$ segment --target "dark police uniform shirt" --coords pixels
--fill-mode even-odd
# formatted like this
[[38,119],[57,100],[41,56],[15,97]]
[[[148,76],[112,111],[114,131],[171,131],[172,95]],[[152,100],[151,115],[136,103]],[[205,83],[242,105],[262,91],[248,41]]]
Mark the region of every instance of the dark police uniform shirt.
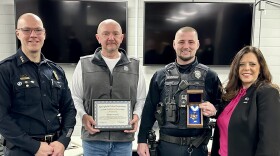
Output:
[[[140,130],[139,128],[138,139],[138,143],[147,143],[147,135],[149,130],[151,130],[153,125],[156,120],[155,117],[156,107],[157,105],[160,101],[161,94],[164,87],[165,79],[166,77],[165,68],[156,72],[153,76],[150,82],[149,90],[145,103],[141,119]],[[213,70],[209,69],[206,76],[205,81],[206,101],[212,102],[211,103],[218,109],[218,105],[220,104],[221,94],[220,88],[218,88],[222,85],[217,75]],[[173,129],[161,128],[160,131],[161,133],[173,136],[180,137],[198,136],[199,135],[203,132],[202,129]],[[187,74],[191,72],[191,69],[198,65],[197,58],[195,61],[190,64],[186,65],[180,65],[176,63],[177,68],[178,68],[180,73],[185,73]]]
[[[0,62],[0,133],[7,141],[16,146],[31,153],[36,153],[40,146],[40,142],[33,139],[31,136],[42,136],[54,133],[61,129],[60,137],[57,139],[66,147],[68,146],[73,129],[76,122],[75,118],[76,112],[66,78],[63,69],[54,63],[48,60],[41,54],[41,62],[37,64],[29,60],[22,51],[20,48],[16,54]],[[58,115],[62,115],[61,124]]]

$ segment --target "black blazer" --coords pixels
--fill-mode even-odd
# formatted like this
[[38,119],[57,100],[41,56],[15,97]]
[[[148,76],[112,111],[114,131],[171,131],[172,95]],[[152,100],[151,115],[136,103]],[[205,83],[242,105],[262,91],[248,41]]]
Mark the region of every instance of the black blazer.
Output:
[[[280,104],[279,91],[271,86],[269,85],[264,85],[258,88],[252,85],[250,88],[248,88],[246,93],[240,100],[232,114],[229,122],[228,133],[228,156],[280,156]],[[214,132],[213,144],[212,145],[211,156],[219,156],[218,152],[219,148],[219,130],[217,125]]]

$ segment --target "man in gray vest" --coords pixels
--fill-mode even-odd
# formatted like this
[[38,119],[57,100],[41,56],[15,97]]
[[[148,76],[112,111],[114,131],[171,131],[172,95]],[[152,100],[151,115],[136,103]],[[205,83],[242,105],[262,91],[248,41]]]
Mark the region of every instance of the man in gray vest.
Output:
[[126,54],[125,50],[119,48],[124,36],[120,24],[110,18],[101,22],[98,27],[96,37],[101,46],[100,48],[97,48],[94,54],[87,56],[81,57],[74,72],[72,82],[72,94],[75,106],[79,116],[82,120],[82,145],[83,143],[84,156],[105,155],[132,156],[132,142],[134,139],[134,134],[137,130],[138,126],[138,122],[142,112],[146,95],[145,82],[143,74],[139,65],[139,60],[134,58],[128,58]]
[[[165,66],[165,68],[157,71],[152,77],[149,90],[143,111],[138,137],[138,147],[137,151],[140,156],[147,156],[156,154],[162,156],[168,156],[172,155],[181,156],[208,156],[207,144],[211,135],[211,127],[209,124],[209,117],[216,115],[221,94],[219,87],[221,84],[217,74],[206,66],[202,64],[198,63],[197,59],[195,55],[199,47],[199,42],[197,32],[194,28],[188,27],[184,27],[177,30],[173,43],[173,47],[176,52],[176,61]],[[154,149],[149,148],[147,142],[155,142],[149,138],[152,136],[149,132],[157,119],[159,126],[159,141],[157,146],[153,145],[149,145]],[[155,151],[154,147],[157,147],[157,151]]]

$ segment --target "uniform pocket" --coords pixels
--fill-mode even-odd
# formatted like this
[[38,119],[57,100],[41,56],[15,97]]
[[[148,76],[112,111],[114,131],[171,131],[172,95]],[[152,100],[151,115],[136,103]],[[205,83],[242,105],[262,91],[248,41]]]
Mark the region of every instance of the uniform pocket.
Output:
[[19,81],[14,83],[15,95],[13,96],[15,96],[14,100],[18,101],[14,103],[18,104],[20,106],[26,106],[36,104],[39,100],[40,102],[40,97],[41,97],[39,85],[37,81],[31,80],[26,80],[24,81]]
[[54,105],[58,106],[59,104],[59,102],[62,96],[62,91],[64,88],[64,83],[63,83],[59,81],[53,80],[52,78],[52,101],[53,105]]

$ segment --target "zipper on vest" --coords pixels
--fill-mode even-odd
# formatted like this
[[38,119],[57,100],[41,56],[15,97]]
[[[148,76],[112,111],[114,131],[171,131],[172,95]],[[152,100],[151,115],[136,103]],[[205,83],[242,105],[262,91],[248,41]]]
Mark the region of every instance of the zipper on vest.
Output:
[[110,85],[110,99],[112,99],[112,85]]
[[113,82],[113,76],[111,72],[109,70],[110,83],[110,98],[112,98],[112,94]]

